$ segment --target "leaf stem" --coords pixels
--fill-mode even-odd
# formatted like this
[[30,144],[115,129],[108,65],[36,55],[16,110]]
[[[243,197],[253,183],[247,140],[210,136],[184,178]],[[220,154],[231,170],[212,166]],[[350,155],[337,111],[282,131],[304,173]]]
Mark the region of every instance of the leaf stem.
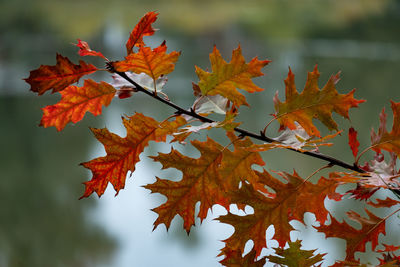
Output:
[[[214,120],[202,116],[196,113],[193,109],[187,110],[170,101],[169,99],[165,99],[160,97],[153,92],[149,91],[145,89],[130,78],[123,72],[116,71],[111,62],[106,62],[107,69],[111,72],[115,73],[123,78],[130,83],[135,86],[138,91],[142,92],[163,103],[175,109],[177,115],[185,114],[198,119],[203,122],[213,123]],[[301,151],[291,148],[286,148],[301,154],[327,161],[330,165],[334,165],[339,166],[346,169],[355,171],[361,173],[367,172],[356,165],[352,165],[340,160],[324,154],[318,152],[308,151]],[[266,136],[264,132],[262,131],[258,134],[237,127],[233,130],[243,136],[247,136],[255,139],[269,143],[276,142],[276,140]]]

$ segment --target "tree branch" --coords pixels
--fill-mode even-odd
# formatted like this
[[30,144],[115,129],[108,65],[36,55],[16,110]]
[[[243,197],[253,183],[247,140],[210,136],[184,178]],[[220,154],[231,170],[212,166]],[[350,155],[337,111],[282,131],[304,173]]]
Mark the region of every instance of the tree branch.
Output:
[[[135,86],[136,90],[142,92],[163,103],[175,109],[176,111],[175,113],[180,115],[185,114],[193,117],[198,119],[203,122],[211,123],[215,121],[202,116],[193,111],[192,109],[188,110],[182,108],[169,100],[163,98],[159,96],[155,93],[145,89],[127,76],[125,72],[116,71],[111,62],[107,62],[107,69],[111,72],[116,74],[123,78],[130,83]],[[296,152],[302,154],[323,160],[329,163],[329,164],[339,166],[346,169],[351,170],[362,173],[367,172],[356,165],[352,165],[340,160],[324,154],[318,152],[306,151],[301,151],[291,148],[286,148]],[[262,141],[269,143],[278,142],[273,139],[266,136],[262,131],[258,134],[237,127],[233,129],[242,136],[246,136]]]

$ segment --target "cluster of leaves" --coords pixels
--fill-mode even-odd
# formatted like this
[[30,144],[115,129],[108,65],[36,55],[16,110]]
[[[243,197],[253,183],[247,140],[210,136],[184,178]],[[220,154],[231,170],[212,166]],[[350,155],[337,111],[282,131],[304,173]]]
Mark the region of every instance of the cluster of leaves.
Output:
[[[61,100],[57,103],[43,108],[43,116],[39,125],[46,127],[55,126],[59,132],[70,122],[75,123],[81,120],[87,111],[96,116],[114,99],[131,97],[136,92],[142,92],[175,109],[175,113],[161,122],[139,113],[124,117],[122,121],[127,131],[126,137],[119,136],[106,129],[91,129],[97,140],[104,145],[106,155],[81,164],[92,172],[92,179],[86,182],[82,199],[96,192],[99,197],[103,194],[108,184],[112,184],[117,193],[124,187],[127,174],[133,172],[141,154],[150,141],[166,142],[168,136],[173,136],[171,143],[178,142],[195,147],[200,153],[200,158],[191,158],[172,148],[168,154],[160,153],[151,159],[161,163],[163,169],[174,168],[182,172],[182,180],[157,178],[155,182],[144,187],[167,197],[167,201],[153,210],[159,215],[154,224],[155,228],[162,224],[168,229],[174,217],[179,216],[183,219],[183,228],[189,233],[197,218],[204,220],[214,205],[221,205],[228,211],[227,215],[220,216],[217,221],[234,226],[234,234],[224,241],[225,245],[220,254],[223,258],[220,262],[226,266],[263,266],[267,261],[288,266],[310,266],[322,262],[324,255],[301,249],[300,241],[292,242],[289,234],[294,229],[290,223],[293,219],[304,223],[304,213],[309,212],[314,213],[319,226],[313,226],[329,238],[334,237],[346,240],[346,258],[334,265],[360,265],[354,252],[365,252],[367,242],[371,242],[372,250],[380,254],[381,265],[396,266],[400,263],[400,258],[396,253],[399,244],[382,244],[379,239],[385,232],[387,219],[400,211],[399,188],[399,172],[395,164],[400,152],[400,103],[391,102],[394,118],[392,131],[387,132],[385,111],[381,111],[379,130],[371,132],[371,145],[358,154],[357,132],[353,128],[349,128],[349,144],[354,156],[354,164],[348,164],[340,160],[321,154],[317,147],[333,145],[326,141],[335,137],[340,131],[332,116],[333,111],[345,118],[349,118],[349,110],[365,101],[354,99],[354,89],[346,94],[339,94],[336,87],[340,75],[333,75],[322,88],[318,87],[319,72],[317,66],[308,75],[304,89],[300,94],[296,88],[294,75],[290,69],[285,82],[286,90],[284,103],[274,96],[275,110],[272,121],[277,121],[280,125],[281,134],[274,138],[266,136],[267,125],[259,135],[239,128],[240,122],[235,122],[241,105],[249,105],[240,89],[251,93],[264,91],[251,80],[264,74],[260,71],[271,61],[255,58],[246,62],[239,47],[232,52],[231,62],[225,61],[215,46],[210,56],[211,72],[195,66],[199,81],[193,85],[195,100],[190,109],[184,109],[171,102],[162,90],[167,81],[166,75],[173,71],[180,54],[175,51],[168,53],[165,41],[155,48],[148,47],[142,37],[154,35],[155,31],[152,25],[157,19],[157,13],[149,12],[139,22],[132,31],[126,44],[127,57],[120,61],[109,61],[102,53],[92,50],[86,42],[78,40],[79,56],[98,56],[106,61],[107,69],[101,69],[84,61],[74,64],[67,58],[57,54],[56,66],[43,65],[32,71],[26,80],[31,86],[31,90],[41,95],[50,90],[61,93]],[[296,173],[261,171],[255,170],[254,165],[265,166],[260,153],[273,149],[287,149],[325,160],[326,164],[305,179]],[[361,228],[357,229],[345,222],[340,222],[325,208],[324,199],[342,201],[347,198],[354,198],[365,203],[367,218],[353,211],[347,213],[348,219],[358,222]],[[193,132],[206,131],[213,128],[224,129],[229,140],[223,145],[210,138],[205,141],[191,140],[190,145],[184,142]],[[272,224],[275,230],[274,238],[279,244],[275,256],[260,256],[263,248],[267,247],[265,231]],[[109,83],[86,79],[81,87],[74,85],[84,76],[101,70],[112,73],[113,82]],[[326,177],[320,177],[317,183],[311,183],[308,179],[320,170],[335,165],[343,167],[345,171],[333,171]],[[229,212],[232,203],[242,210],[247,206],[253,207],[253,213],[242,216]],[[376,152],[376,157],[363,165],[359,164],[360,158],[368,149]],[[334,133],[323,137],[312,119],[317,119]],[[382,218],[372,212],[371,208],[393,208]],[[355,185],[346,192],[339,193],[337,189],[340,185],[351,183]],[[379,190],[386,190],[387,199],[378,199],[373,195]],[[244,256],[245,244],[250,240],[254,241],[252,250]],[[211,113],[221,114],[223,119],[215,121],[208,118]],[[391,161],[385,161],[383,151],[387,151]],[[195,212],[196,203],[200,203],[199,213]]]

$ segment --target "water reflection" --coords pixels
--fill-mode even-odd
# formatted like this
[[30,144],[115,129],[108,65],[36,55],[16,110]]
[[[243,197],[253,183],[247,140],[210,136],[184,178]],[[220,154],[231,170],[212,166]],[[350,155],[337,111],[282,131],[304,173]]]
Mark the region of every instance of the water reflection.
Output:
[[94,204],[91,200],[79,201],[81,177],[85,174],[79,168],[75,167],[87,150],[87,138],[78,131],[70,131],[60,134],[37,127],[40,114],[37,106],[45,104],[40,100],[35,98],[3,97],[0,101],[0,115],[1,129],[0,133],[1,147],[0,160],[1,164],[0,173],[1,180],[0,187],[1,210],[0,223],[0,266],[95,266],[100,262],[105,262],[113,251],[115,242],[102,228],[89,220],[87,214]]

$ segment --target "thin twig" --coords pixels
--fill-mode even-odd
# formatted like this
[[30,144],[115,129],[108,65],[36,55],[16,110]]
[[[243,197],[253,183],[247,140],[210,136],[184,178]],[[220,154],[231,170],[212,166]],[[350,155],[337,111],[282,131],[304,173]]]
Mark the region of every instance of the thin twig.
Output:
[[[107,67],[109,71],[117,74],[136,87],[137,91],[140,91],[165,104],[175,109],[177,115],[185,114],[198,119],[203,122],[213,123],[214,120],[202,116],[196,113],[193,109],[187,110],[168,100],[160,97],[153,92],[149,91],[145,89],[127,76],[125,72],[120,72],[115,70],[111,62],[107,62]],[[318,152],[306,151],[301,151],[291,148],[286,148],[296,152],[302,154],[323,160],[329,162],[330,165],[334,165],[339,166],[346,169],[355,171],[361,173],[367,172],[356,165],[352,165],[340,160],[324,154]],[[258,134],[236,127],[234,130],[243,136],[247,136],[261,141],[269,143],[276,142],[276,140],[266,136],[262,131]]]

